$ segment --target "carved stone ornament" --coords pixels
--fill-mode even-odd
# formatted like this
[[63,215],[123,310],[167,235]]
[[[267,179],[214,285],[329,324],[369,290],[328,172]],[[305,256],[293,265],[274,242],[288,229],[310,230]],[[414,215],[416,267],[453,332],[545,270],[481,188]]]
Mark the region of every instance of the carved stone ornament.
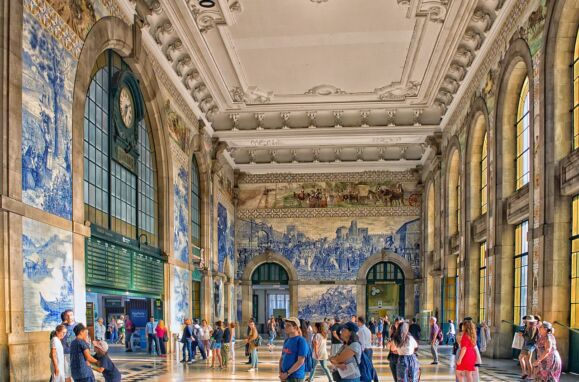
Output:
[[196,0],[188,0],[189,7],[199,29],[201,33],[205,33],[213,29],[218,25],[222,24],[226,24],[226,20],[221,12],[218,7],[208,8],[201,7]]
[[416,14],[416,16],[426,16],[430,21],[443,23],[446,17],[449,0],[423,0],[420,5]]
[[324,84],[313,87],[304,93],[304,94],[309,95],[316,95],[325,96],[339,94],[348,94],[347,92],[343,90],[332,85]]
[[168,128],[172,136],[178,144],[182,151],[186,153],[189,153],[193,143],[193,139],[196,132],[186,126],[183,120],[172,107],[170,102],[168,99],[164,106],[165,114]]
[[380,88],[376,88],[374,91],[378,96],[379,99],[385,101],[404,101],[408,97],[417,97],[420,85],[420,82],[415,81],[411,81],[407,84],[402,84],[398,82],[393,83]]
[[231,97],[234,102],[242,102],[246,104],[265,104],[270,103],[273,96],[273,91],[268,91],[262,90],[255,86],[250,86],[245,91],[240,87],[236,87],[230,90]]

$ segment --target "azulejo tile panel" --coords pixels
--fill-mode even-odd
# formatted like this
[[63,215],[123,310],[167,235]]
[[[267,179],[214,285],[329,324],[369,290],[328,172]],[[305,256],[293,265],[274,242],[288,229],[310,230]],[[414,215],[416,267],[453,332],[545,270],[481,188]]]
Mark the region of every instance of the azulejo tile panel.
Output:
[[36,18],[24,11],[23,31],[22,70],[22,179],[23,201],[27,204],[64,218],[72,219],[71,151],[72,133],[71,129],[72,99],[76,62],[68,51],[62,47],[56,39],[43,28]]
[[218,203],[218,271],[229,275],[233,275],[234,255],[234,243],[235,237],[233,217],[222,203]]
[[61,322],[60,315],[62,311],[73,308],[73,270],[72,233],[23,217],[22,251],[23,255],[23,288],[24,320],[25,332],[51,330]]
[[354,285],[317,285],[300,288],[298,294],[298,317],[315,322],[320,322],[327,318],[332,318],[337,316],[342,319],[356,314],[357,307],[356,298],[356,293],[357,287]]
[[171,302],[171,331],[179,334],[185,318],[189,318],[189,303],[191,300],[191,279],[190,272],[186,269],[177,266],[173,266],[173,280]]
[[188,264],[189,260],[189,216],[188,210],[189,206],[189,176],[187,170],[181,164],[174,167],[175,174],[174,181],[174,233],[173,246],[175,257]]
[[321,218],[261,219],[239,220],[237,224],[238,233],[237,238],[238,260],[237,278],[241,278],[248,262],[256,256],[272,251],[285,257],[292,263],[300,280],[318,281],[323,280],[355,280],[359,269],[368,258],[385,250],[403,257],[412,267],[416,276],[419,274],[420,234],[420,220],[416,217],[373,217],[361,218],[344,217]]

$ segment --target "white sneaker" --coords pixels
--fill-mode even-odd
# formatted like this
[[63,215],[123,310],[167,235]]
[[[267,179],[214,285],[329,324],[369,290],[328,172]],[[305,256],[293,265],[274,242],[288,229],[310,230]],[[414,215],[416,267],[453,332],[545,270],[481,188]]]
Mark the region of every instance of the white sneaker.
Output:
[[259,369],[255,368],[251,368],[247,371],[250,372],[256,371]]

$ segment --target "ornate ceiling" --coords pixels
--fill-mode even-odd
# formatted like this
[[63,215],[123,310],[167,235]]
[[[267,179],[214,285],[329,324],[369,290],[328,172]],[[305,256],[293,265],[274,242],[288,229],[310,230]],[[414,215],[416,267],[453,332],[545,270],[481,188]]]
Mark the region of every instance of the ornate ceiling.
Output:
[[211,122],[206,128],[212,135],[228,143],[228,155],[236,167],[246,172],[320,171],[384,169],[407,169],[421,164],[430,152],[426,138],[440,131],[441,121],[467,76],[492,30],[496,30],[509,3],[503,0],[139,0],[136,10],[143,18],[148,37],[154,41],[172,75]]

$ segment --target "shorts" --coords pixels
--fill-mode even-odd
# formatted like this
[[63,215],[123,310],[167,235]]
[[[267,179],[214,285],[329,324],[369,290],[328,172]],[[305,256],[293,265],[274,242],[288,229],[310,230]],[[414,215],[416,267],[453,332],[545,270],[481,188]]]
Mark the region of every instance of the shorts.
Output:
[[70,358],[70,354],[64,354],[64,371],[63,371],[65,379],[67,378],[71,378],[71,371]]
[[526,345],[521,349],[521,353],[523,354],[525,353],[529,353],[529,354],[535,351],[536,347],[536,345],[532,344],[534,345]]
[[211,350],[214,350],[221,349],[221,345],[223,344],[219,343],[216,342],[211,345]]

